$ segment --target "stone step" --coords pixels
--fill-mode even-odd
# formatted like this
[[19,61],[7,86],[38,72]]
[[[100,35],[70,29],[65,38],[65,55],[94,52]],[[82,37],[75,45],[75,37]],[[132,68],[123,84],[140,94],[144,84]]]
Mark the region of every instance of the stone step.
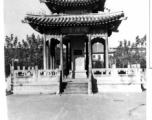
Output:
[[88,91],[65,91],[64,94],[88,94]]
[[72,89],[70,88],[77,89],[87,89],[89,87],[87,86],[68,86],[70,85],[66,86],[66,89]]
[[72,82],[76,83],[74,82],[82,83],[86,83],[90,80],[89,79],[83,78],[77,78],[73,79],[67,78],[65,78],[61,81],[66,82]]
[[64,89],[64,91],[87,91],[89,89],[76,89],[70,88],[72,89]]
[[68,91],[73,90],[88,90],[88,87],[82,88],[84,87],[70,87],[63,90],[70,90]]
[[77,86],[82,86],[83,87],[88,86],[88,83],[67,83],[67,86],[74,86],[72,87]]
[[82,82],[78,81],[80,82],[76,81],[78,82],[75,81],[73,82],[68,82],[65,84],[64,91],[63,93],[66,94],[87,94],[88,92],[88,83],[86,82]]

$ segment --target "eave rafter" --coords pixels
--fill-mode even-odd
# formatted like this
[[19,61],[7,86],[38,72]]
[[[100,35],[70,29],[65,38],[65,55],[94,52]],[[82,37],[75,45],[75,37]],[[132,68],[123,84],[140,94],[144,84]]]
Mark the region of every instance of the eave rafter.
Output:
[[70,26],[93,26],[104,25],[110,23],[112,24],[113,23],[120,21],[124,18],[124,13],[122,12],[118,12],[116,13],[100,14],[94,14],[78,15],[42,15],[44,16],[40,15],[36,15],[28,14],[27,15],[24,20],[23,22],[30,23],[30,24],[34,24],[42,26],[53,27]]
[[[41,33],[43,33],[45,32],[44,29],[58,31],[58,30],[60,31],[60,28],[65,27],[99,27],[106,26],[108,31],[108,36],[110,36],[112,32],[117,32],[118,27],[121,23],[122,20],[126,19],[126,17],[124,17],[124,14],[121,10],[120,12],[110,13],[96,13],[81,15],[65,15],[61,14],[53,15],[39,15],[27,14],[25,18],[22,22],[24,23],[28,23],[32,28]],[[60,34],[60,32],[54,32],[53,34]]]

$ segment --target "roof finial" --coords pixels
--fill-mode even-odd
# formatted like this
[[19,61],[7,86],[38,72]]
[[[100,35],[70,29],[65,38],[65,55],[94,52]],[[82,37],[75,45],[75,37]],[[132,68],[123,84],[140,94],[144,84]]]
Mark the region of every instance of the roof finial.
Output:
[[109,13],[110,11],[110,9],[105,7],[104,10],[105,13]]

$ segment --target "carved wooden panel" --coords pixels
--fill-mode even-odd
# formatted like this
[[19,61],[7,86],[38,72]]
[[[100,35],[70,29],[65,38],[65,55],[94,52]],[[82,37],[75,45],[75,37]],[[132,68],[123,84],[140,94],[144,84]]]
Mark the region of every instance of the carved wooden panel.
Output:
[[106,33],[106,29],[102,27],[92,27],[90,31],[91,34],[105,34]]
[[65,28],[61,28],[61,33],[64,34],[85,34],[89,33],[89,27],[63,27]]
[[50,35],[62,35],[60,34],[65,35],[72,35],[77,34],[75,35],[82,34],[90,34],[99,35],[97,34],[102,35],[106,35],[107,33],[106,29],[101,26],[102,27],[89,27],[85,26],[83,27],[65,27],[51,28],[45,28],[45,34]]

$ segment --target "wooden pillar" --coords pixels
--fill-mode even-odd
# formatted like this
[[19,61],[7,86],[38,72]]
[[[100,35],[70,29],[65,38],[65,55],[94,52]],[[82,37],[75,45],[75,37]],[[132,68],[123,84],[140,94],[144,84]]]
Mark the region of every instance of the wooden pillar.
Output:
[[43,47],[43,69],[46,69],[46,35],[44,34]]
[[91,35],[88,35],[88,42],[89,46],[88,44],[89,50],[89,76],[88,89],[88,94],[92,94],[92,48],[91,39]]
[[50,54],[49,58],[50,56],[50,62],[49,60],[50,64],[50,69],[52,69],[52,40],[50,38],[50,44],[49,42],[50,48],[49,47]]
[[72,58],[72,52],[71,41],[70,42],[70,70],[72,70],[72,60],[71,62]]
[[52,46],[52,69],[55,69],[55,46]]
[[106,33],[105,42],[105,59],[106,65],[105,63],[105,68],[109,68],[109,59],[108,50],[109,52],[108,47],[108,35]]
[[49,69],[49,45],[47,40],[46,45],[46,69]]
[[48,64],[47,62],[48,66],[48,69],[50,69],[50,54],[51,56],[50,50],[51,46],[50,45],[50,39],[48,42],[48,50],[47,48],[48,54]]
[[88,78],[89,72],[89,68],[88,70],[89,66],[88,68],[89,63],[88,56],[88,38],[86,41],[86,64],[87,76]]
[[50,38],[49,47],[50,45],[49,50],[49,54],[50,52],[49,57],[49,69],[52,69],[52,42]]
[[70,74],[69,73],[69,68],[68,55],[68,42],[66,45],[66,75]]
[[60,67],[62,74],[62,76],[61,76],[63,79],[63,39],[61,34],[60,39]]
[[89,47],[88,45],[89,49],[89,70],[92,70],[92,50],[91,39],[91,35],[88,35],[88,41]]

